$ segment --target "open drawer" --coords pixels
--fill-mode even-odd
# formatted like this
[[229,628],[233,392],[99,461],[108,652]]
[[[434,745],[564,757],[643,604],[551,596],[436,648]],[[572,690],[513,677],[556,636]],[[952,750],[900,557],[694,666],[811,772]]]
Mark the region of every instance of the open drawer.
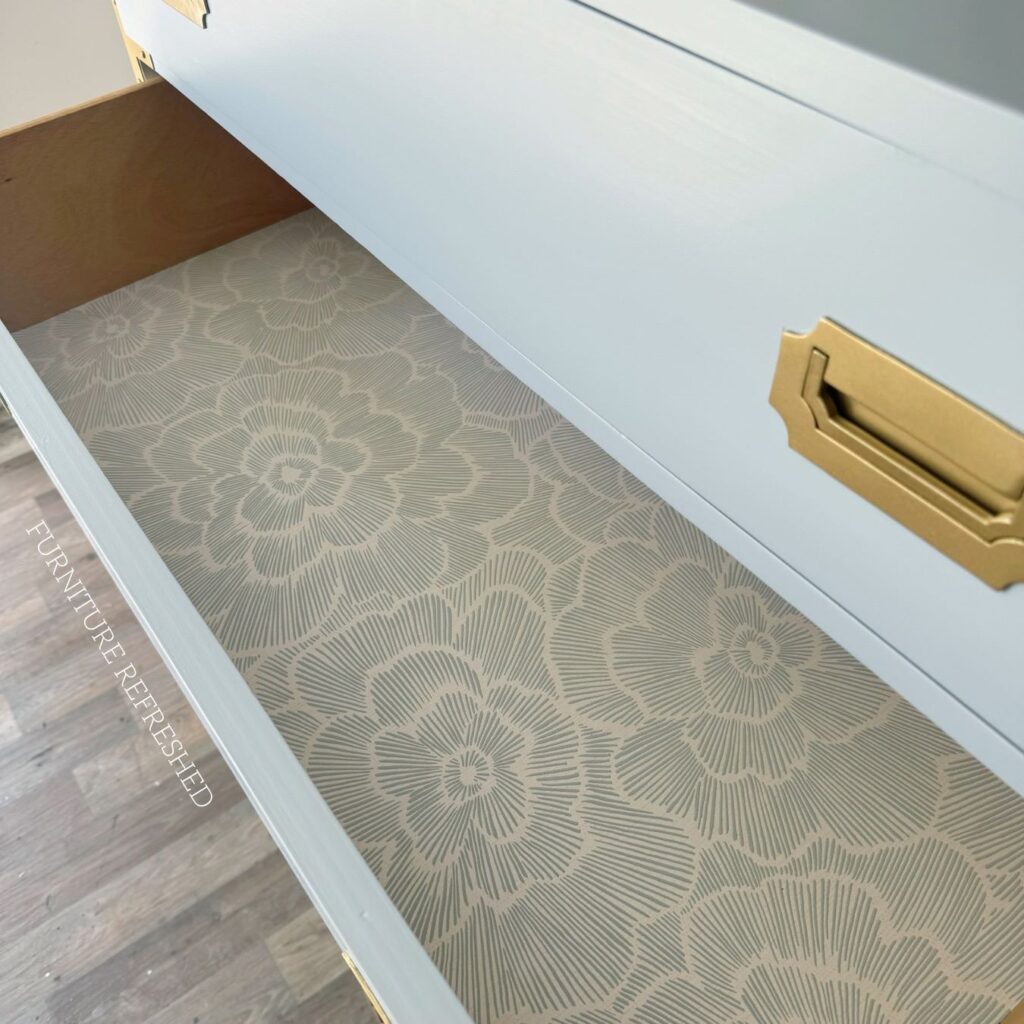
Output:
[[[877,678],[504,369],[359,245],[160,81],[0,138],[2,224],[22,240],[3,247],[1,315],[18,333],[0,337],[0,392],[352,962],[394,1024],[477,1022],[615,1022],[884,1021],[995,1024],[1023,995],[1024,801]],[[113,244],[62,245],[60,231]],[[184,167],[173,140],[192,139]]]
[[[484,348],[1015,788],[1024,793],[1024,705],[1019,646],[1024,584],[996,590],[788,446],[785,425],[767,401],[784,331],[807,332],[823,317],[833,320],[1018,432],[1024,432],[1021,383],[1024,379],[1024,205],[1004,180],[1013,173],[1024,117],[1012,111],[987,119],[930,92],[928,104],[852,67],[827,64],[821,78],[903,125],[928,123],[932,148],[891,130],[855,130],[842,108],[792,100],[751,80],[748,66],[730,61],[738,35],[704,60],[568,0],[455,0],[437,5],[408,0],[310,0],[300,10],[276,0],[214,3],[203,30],[160,0],[118,0],[126,28],[153,56],[158,70]],[[743,5],[717,0],[707,4],[656,4],[716,20]],[[771,38],[763,52],[774,65],[794,55]],[[946,159],[951,149],[974,154],[966,163]]]

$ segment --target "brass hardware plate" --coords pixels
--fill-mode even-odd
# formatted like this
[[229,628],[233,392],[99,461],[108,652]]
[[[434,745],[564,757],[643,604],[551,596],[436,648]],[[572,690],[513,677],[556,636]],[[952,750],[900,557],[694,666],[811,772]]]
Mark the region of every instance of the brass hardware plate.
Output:
[[141,82],[160,77],[156,71],[151,54],[143,49],[133,40],[127,36],[123,36],[124,42],[137,82]]
[[390,1024],[390,1019],[386,1014],[375,994],[358,968],[348,951],[342,950],[342,957],[356,979],[368,1001],[380,1020],[384,1024]]
[[1024,436],[952,392],[830,320],[823,318],[809,334],[784,333],[769,401],[786,423],[791,447],[837,478],[997,590],[1024,579]]
[[206,19],[209,12],[209,6],[207,0],[164,0],[168,5],[201,27],[206,29]]
[[138,83],[160,77],[156,71],[151,54],[145,50],[125,33],[116,0],[112,0],[113,11],[130,61],[135,78]]

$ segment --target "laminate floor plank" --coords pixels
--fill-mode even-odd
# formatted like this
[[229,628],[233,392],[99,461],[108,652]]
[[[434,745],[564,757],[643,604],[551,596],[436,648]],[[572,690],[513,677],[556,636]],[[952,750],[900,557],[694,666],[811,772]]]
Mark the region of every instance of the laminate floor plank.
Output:
[[[214,746],[17,429],[0,415],[0,726],[0,1018],[6,1024],[194,1024],[370,1024],[376,1020],[351,973],[338,971],[339,951]],[[24,530],[44,517],[197,762],[215,795],[210,808],[194,807],[95,650]],[[276,935],[276,948],[294,981],[290,988],[265,940]]]
[[21,499],[38,498],[54,489],[52,483],[45,472],[40,473],[39,464],[33,453],[29,451],[20,454],[4,462],[5,492],[16,495]]
[[[24,614],[23,605],[34,597],[41,599],[40,584],[46,582],[45,572],[40,572],[37,562],[43,560],[28,556],[27,552],[33,550],[24,531],[39,520],[39,505],[31,496],[16,500],[17,486],[9,483],[11,471],[9,465],[0,462],[4,474],[3,501],[0,505],[0,558],[4,567],[3,588],[0,592],[0,628],[5,629],[3,622],[18,612]],[[24,615],[25,626],[30,630],[39,628],[39,619]],[[16,640],[19,634],[12,634],[10,641]]]
[[272,842],[261,822],[245,806],[237,805],[220,814],[215,828],[205,827],[198,836],[190,834],[162,848],[157,853],[116,876],[78,902],[57,913],[0,952],[0,1006],[9,1005],[17,993],[34,1000],[52,989],[52,978],[72,980],[114,954],[156,925],[167,921],[197,899],[201,899],[273,850]]
[[332,949],[327,941],[328,935],[326,927],[314,909],[308,911],[286,924],[267,939],[267,945],[281,974],[298,1002],[306,1001],[348,970],[339,949]]
[[21,433],[0,402],[0,465],[31,452],[31,448],[27,441]]
[[[37,687],[46,687],[50,669],[64,655],[78,659],[83,649],[82,639],[89,640],[80,618],[68,602],[59,585],[51,578],[43,560],[35,554],[30,538],[23,538],[25,547],[32,555],[31,560],[22,552],[15,556],[26,560],[28,564],[22,567],[23,581],[16,577],[10,580],[10,587],[16,590],[29,581],[35,582],[34,595],[43,602],[46,613],[24,623],[4,638],[5,681],[32,679]],[[120,601],[120,596],[108,579],[90,591],[102,610],[105,601]],[[79,669],[91,676],[105,666],[93,650],[93,665],[86,659],[77,660]],[[120,615],[115,612],[108,621],[115,630],[131,628],[126,607]],[[72,555],[76,570],[89,560]],[[14,528],[21,532],[24,524],[23,520]],[[69,535],[66,529],[57,535]]]
[[22,734],[8,701],[6,697],[0,694],[0,748],[5,746],[20,738]]
[[106,880],[130,869],[133,864],[146,859],[168,844],[188,835],[196,828],[242,799],[241,791],[221,759],[211,759],[201,767],[210,773],[210,785],[218,797],[209,814],[196,812],[174,779],[155,789],[149,798],[122,803],[106,813],[89,814],[69,837],[56,844],[50,858],[58,863],[44,872],[34,863],[6,906],[0,920],[7,919],[7,941],[12,941],[25,932],[42,924],[48,917],[73,905]]
[[96,697],[73,714],[49,723],[47,727],[24,735],[0,750],[0,786],[5,797],[15,799],[35,789],[49,784],[59,775],[134,733],[135,726],[130,717],[131,710],[119,693],[111,689]]
[[70,775],[66,774],[51,781],[46,790],[47,815],[39,816],[39,792],[33,791],[5,806],[0,819],[0,866],[0,890],[4,895],[0,911],[0,931],[6,944],[40,924],[60,907],[62,876],[76,877],[78,868],[68,863],[63,842],[68,831],[86,830],[93,822],[93,816]]
[[15,635],[28,624],[36,621],[46,613],[47,607],[45,600],[37,593],[33,594],[29,593],[19,600],[17,604],[9,607],[5,606],[0,609],[0,650],[4,650],[6,637]]
[[147,1019],[145,1024],[179,1024],[190,1021],[202,1024],[266,1024],[277,1021],[296,1005],[294,997],[278,970],[272,956],[264,944],[258,943],[248,948],[221,969],[174,1002]]
[[[170,772],[158,746],[147,732],[140,731],[105,750],[95,758],[74,768],[74,777],[88,803],[95,808],[114,806],[145,794],[152,788],[166,784],[178,789],[177,781]],[[214,745],[194,714],[185,714],[180,703],[166,704],[161,699],[160,706],[194,762],[212,753]],[[161,693],[166,689],[153,687],[150,692]],[[175,689],[174,684],[168,679],[169,685]]]
[[337,1024],[341,1020],[347,1024],[380,1024],[379,1019],[364,996],[350,973],[346,973],[336,979],[287,1013],[278,1024]]
[[[26,735],[51,726],[53,722],[76,713],[93,699],[112,692],[112,677],[92,651],[94,662],[91,666],[83,656],[82,638],[75,636],[72,644],[54,645],[47,651],[38,649],[30,652],[9,651],[10,660],[18,666],[10,670],[12,711],[22,733]],[[43,603],[39,615],[45,617],[54,614]],[[125,711],[130,713],[130,706],[122,699]]]
[[67,1024],[100,1020],[107,1024],[137,1024],[172,1004],[268,934],[309,907],[305,895],[294,883],[288,866],[278,854],[270,855],[201,901],[190,906],[171,921],[146,933],[116,956],[58,991],[47,1004],[53,1018]]

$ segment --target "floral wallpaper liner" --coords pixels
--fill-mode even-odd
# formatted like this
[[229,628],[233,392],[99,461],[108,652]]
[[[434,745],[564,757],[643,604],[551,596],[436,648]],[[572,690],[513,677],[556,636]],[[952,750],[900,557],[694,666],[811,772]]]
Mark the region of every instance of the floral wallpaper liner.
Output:
[[621,468],[319,213],[312,210],[19,333],[21,345],[460,997],[480,1024],[995,1024],[1024,994],[1024,802],[791,607]]

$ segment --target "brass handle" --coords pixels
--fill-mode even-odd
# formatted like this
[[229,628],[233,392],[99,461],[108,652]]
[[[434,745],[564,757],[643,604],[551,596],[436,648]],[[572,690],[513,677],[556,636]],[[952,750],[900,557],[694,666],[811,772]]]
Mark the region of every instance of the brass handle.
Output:
[[827,319],[822,319],[809,335],[784,333],[769,401],[787,423],[789,445],[996,589],[1024,580],[1024,436],[917,371]]

